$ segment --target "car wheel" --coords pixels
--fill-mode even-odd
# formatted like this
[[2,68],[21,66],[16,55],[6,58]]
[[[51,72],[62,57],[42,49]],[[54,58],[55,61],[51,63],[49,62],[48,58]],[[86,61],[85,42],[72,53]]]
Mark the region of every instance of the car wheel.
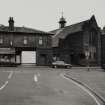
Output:
[[67,69],[71,68],[69,67],[71,66],[67,66]]
[[56,64],[54,67],[55,68],[57,68]]

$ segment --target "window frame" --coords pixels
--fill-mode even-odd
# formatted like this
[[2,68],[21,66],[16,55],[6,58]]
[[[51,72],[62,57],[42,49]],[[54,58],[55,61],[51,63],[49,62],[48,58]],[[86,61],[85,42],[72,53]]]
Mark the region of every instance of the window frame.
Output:
[[3,44],[3,36],[0,36],[0,44]]
[[38,42],[39,45],[43,45],[43,38],[44,37],[40,36]]
[[24,45],[27,45],[28,44],[28,40],[27,36],[24,36],[23,41]]

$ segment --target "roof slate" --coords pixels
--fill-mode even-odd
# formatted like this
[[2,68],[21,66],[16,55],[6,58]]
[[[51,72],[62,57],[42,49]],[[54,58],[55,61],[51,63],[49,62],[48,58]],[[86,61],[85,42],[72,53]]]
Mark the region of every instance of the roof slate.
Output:
[[49,32],[46,32],[39,30],[26,27],[14,27],[14,30],[12,31],[10,31],[8,26],[1,25],[0,27],[0,31],[5,32],[13,32],[26,33],[33,33],[46,34],[53,34]]
[[89,21],[90,20],[85,20],[87,21],[84,21],[74,24],[67,26],[63,28],[61,28],[51,31],[49,31],[55,35],[53,36],[52,37],[52,47],[57,47],[59,43],[59,39],[63,39],[66,38],[67,35],[69,34],[69,35],[74,33],[79,32],[83,30],[82,25],[83,27],[84,23]]

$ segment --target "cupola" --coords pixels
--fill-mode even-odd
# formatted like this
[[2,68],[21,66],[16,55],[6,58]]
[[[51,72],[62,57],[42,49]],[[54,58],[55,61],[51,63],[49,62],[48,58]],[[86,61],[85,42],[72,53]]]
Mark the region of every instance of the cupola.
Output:
[[59,21],[59,26],[60,28],[64,28],[66,25],[66,21],[64,17],[63,18],[63,13],[62,16]]

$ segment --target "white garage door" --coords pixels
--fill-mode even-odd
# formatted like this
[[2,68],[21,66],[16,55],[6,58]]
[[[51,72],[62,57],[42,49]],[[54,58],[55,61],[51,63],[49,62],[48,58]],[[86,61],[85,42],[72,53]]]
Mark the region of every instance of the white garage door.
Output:
[[22,63],[36,63],[36,52],[34,51],[22,51]]

